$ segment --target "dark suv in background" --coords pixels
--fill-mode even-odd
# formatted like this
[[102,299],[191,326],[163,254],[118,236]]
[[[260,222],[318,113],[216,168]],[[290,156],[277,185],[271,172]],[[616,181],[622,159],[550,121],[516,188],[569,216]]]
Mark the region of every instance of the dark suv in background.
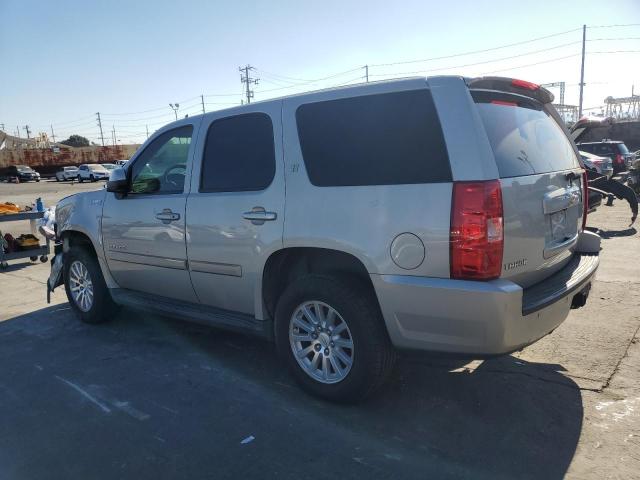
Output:
[[634,159],[634,154],[630,153],[626,145],[621,141],[602,140],[598,142],[592,142],[578,143],[578,150],[594,154],[599,156],[612,158],[614,174],[624,171],[631,167]]
[[40,182],[40,174],[34,170],[30,167],[25,165],[12,165],[5,169],[1,176],[5,177],[8,179],[13,179],[17,178],[20,182],[33,181]]

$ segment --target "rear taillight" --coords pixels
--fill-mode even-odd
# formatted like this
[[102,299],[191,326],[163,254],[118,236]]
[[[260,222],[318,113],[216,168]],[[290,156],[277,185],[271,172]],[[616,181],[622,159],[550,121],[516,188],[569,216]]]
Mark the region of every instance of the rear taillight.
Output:
[[616,154],[615,161],[618,164],[622,164],[624,163],[624,159],[622,155],[620,154]]
[[484,182],[456,182],[453,186],[450,237],[450,270],[451,278],[474,280],[488,280],[498,278],[501,273],[504,239],[503,230],[503,210],[501,188],[498,179]]
[[588,178],[586,170],[584,170],[582,176],[583,198],[583,212],[582,227],[582,231],[584,231],[586,226],[587,215],[589,208],[588,182]]

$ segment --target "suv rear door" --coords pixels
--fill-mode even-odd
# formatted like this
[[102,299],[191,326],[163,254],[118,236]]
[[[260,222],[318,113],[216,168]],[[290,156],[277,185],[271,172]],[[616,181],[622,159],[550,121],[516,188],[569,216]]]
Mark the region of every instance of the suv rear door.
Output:
[[551,104],[543,103],[529,96],[498,90],[472,89],[471,93],[493,152],[501,183],[504,215],[504,243],[502,277],[511,279],[524,287],[539,282],[559,269],[569,260],[582,227],[583,213],[583,171],[579,163],[577,153]]
[[269,102],[261,105],[244,107],[239,113],[220,112],[207,115],[203,120],[191,184],[191,193],[187,202],[187,248],[192,282],[201,304],[260,317],[262,299],[260,289],[262,271],[266,260],[272,252],[282,247],[285,196],[282,145],[281,102]]

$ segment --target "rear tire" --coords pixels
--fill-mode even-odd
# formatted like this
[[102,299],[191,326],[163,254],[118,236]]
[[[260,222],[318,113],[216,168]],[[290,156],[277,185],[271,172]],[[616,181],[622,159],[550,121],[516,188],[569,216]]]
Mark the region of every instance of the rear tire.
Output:
[[81,320],[86,323],[93,324],[102,323],[111,320],[117,311],[117,306],[113,301],[105,282],[97,260],[93,253],[82,247],[74,247],[65,255],[64,264],[64,281],[66,293],[71,306]]
[[[287,287],[278,302],[275,315],[275,337],[278,353],[286,363],[294,378],[304,390],[316,396],[336,402],[353,403],[361,401],[381,387],[392,371],[395,362],[396,354],[390,342],[374,293],[356,278],[312,274],[296,280]],[[320,305],[321,317],[333,317],[334,328],[311,328],[313,333],[306,332],[313,324],[309,320],[310,315],[317,319],[317,308],[311,307],[311,314],[304,313],[306,305]],[[339,336],[333,334],[340,322],[346,324]],[[325,355],[328,366],[327,373],[323,373]],[[307,328],[301,327],[297,319],[302,319]],[[352,347],[339,348],[339,345],[348,345],[350,340]],[[337,369],[333,366],[340,359]],[[298,338],[309,338],[299,342]],[[305,356],[304,350],[310,350]],[[316,355],[322,359],[316,361]],[[342,360],[351,360],[351,364]]]

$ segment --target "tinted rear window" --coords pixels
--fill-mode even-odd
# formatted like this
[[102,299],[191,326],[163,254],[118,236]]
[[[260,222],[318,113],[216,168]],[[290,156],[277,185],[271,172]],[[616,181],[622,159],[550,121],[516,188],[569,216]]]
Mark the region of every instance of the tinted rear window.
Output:
[[501,178],[523,176],[563,170],[580,167],[571,143],[556,121],[535,101],[524,100],[517,96],[501,95],[485,92],[472,92],[495,157],[499,173]]
[[618,149],[620,154],[628,154],[629,152],[628,148],[627,147],[624,143],[620,143],[622,144],[617,144]]
[[301,105],[296,113],[300,143],[305,164],[311,183],[317,186],[346,186],[408,184],[446,182],[451,181],[451,173],[444,139],[431,94],[427,89],[363,96]]

